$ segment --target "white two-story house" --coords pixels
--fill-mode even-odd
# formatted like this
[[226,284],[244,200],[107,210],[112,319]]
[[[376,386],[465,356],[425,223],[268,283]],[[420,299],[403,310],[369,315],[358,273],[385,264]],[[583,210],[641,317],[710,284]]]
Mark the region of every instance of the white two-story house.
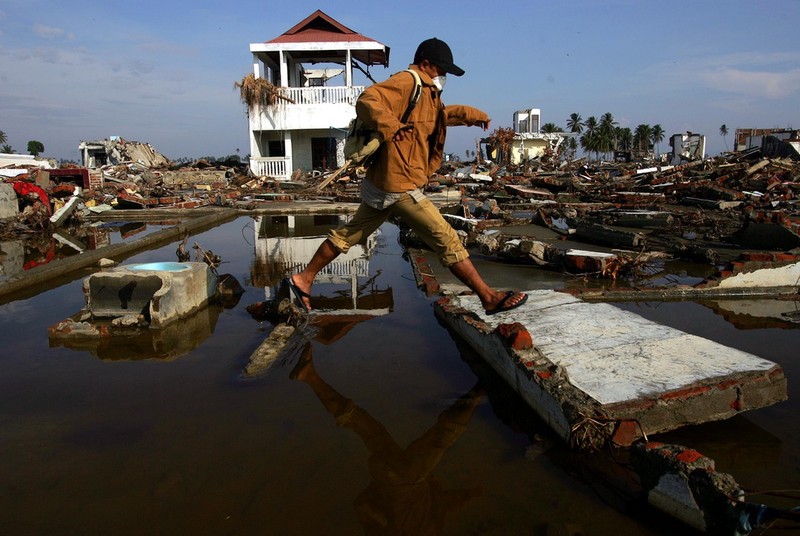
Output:
[[267,42],[250,44],[255,78],[266,78],[284,97],[271,106],[255,106],[248,109],[250,138],[250,170],[254,175],[286,180],[298,169],[309,172],[335,169],[344,163],[343,146],[348,124],[355,116],[355,102],[367,83],[374,82],[369,72],[372,66],[389,67],[389,47],[350,29],[318,10],[278,37]]

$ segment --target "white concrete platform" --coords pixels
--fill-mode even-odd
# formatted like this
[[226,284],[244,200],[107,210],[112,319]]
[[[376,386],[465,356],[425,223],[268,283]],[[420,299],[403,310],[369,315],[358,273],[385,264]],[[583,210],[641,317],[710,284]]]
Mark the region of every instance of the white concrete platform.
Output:
[[[456,296],[444,298],[437,303],[437,314],[471,344],[565,439],[574,440],[575,425],[588,418],[618,426],[625,421],[636,423],[625,433],[634,436],[670,430],[683,425],[723,419],[745,410],[769,405],[786,398],[786,381],[782,369],[771,361],[645,319],[635,314],[604,303],[586,303],[568,294],[549,290],[530,290],[527,304],[512,311],[486,316],[476,296]],[[532,345],[516,336],[521,326],[529,334]]]
[[552,362],[565,368],[572,383],[602,404],[613,404],[656,395],[681,388],[706,379],[753,371],[768,371],[776,367],[774,362],[653,322],[633,313],[602,303],[585,303],[567,294],[551,291],[528,291],[529,301],[522,307],[509,312],[491,316],[484,315],[476,296],[454,297],[462,307],[483,317],[484,322],[493,327],[510,320],[522,323],[532,335],[536,347]]

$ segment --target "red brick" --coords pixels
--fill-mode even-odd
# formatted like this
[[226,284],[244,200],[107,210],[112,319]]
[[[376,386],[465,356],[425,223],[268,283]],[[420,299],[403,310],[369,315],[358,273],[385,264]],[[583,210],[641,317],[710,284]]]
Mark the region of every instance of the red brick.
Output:
[[723,382],[719,383],[716,387],[720,390],[726,390],[729,388],[740,384],[742,382],[739,380],[730,380]]
[[704,457],[701,453],[693,449],[686,449],[677,455],[675,458],[683,463],[691,464]]
[[423,282],[425,289],[426,295],[434,295],[440,293],[440,286],[437,279],[427,276],[423,276]]
[[662,395],[659,398],[663,400],[669,400],[689,398],[700,395],[707,392],[711,390],[711,388],[707,386],[697,386],[675,391],[669,392]]
[[794,262],[798,261],[798,255],[791,254],[787,253],[774,253],[774,260],[778,262]]
[[547,370],[541,370],[536,372],[536,375],[542,379],[548,379],[552,376],[552,372]]
[[610,404],[606,406],[610,412],[617,414],[630,414],[636,412],[642,412],[651,409],[656,405],[656,401],[652,399],[641,398],[632,401],[628,401],[614,404]]
[[515,350],[523,350],[531,348],[533,344],[531,335],[521,323],[516,322],[509,324],[500,324],[496,329],[499,335]]
[[748,253],[744,253],[740,256],[741,260],[746,261],[769,262],[773,260],[772,254],[768,253],[755,253],[752,252]]
[[768,373],[768,376],[769,380],[773,380],[777,378],[781,378],[781,380],[784,376],[784,372],[782,368],[780,367],[776,367],[775,369]]
[[76,185],[69,183],[64,183],[53,186],[50,190],[50,197],[61,198],[68,197],[72,196],[75,190]]
[[633,444],[640,436],[639,426],[637,422],[633,420],[622,420],[617,425],[612,440],[618,445],[627,447]]

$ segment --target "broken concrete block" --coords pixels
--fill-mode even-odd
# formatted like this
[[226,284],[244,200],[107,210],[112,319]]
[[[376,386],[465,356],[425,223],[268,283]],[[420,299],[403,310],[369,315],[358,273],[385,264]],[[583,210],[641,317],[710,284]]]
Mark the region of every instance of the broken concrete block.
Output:
[[125,265],[93,274],[84,280],[84,291],[87,301],[87,307],[94,317],[118,317],[143,313],[149,318],[151,327],[160,328],[204,307],[217,293],[217,278],[206,263],[156,262],[152,263]]
[[75,187],[73,195],[67,202],[50,217],[50,222],[52,226],[58,227],[63,224],[66,219],[74,212],[81,200],[80,196],[81,192],[81,187]]
[[[671,430],[685,425],[724,419],[746,410],[767,406],[786,399],[786,378],[781,367],[770,361],[645,319],[607,304],[590,304],[556,291],[536,290],[527,292],[529,300],[522,308],[487,317],[477,296],[459,296],[441,299],[436,303],[435,312],[501,375],[564,440],[582,449],[591,449],[611,439],[619,422],[632,421],[638,423],[637,436]],[[515,330],[505,326],[512,322],[520,324],[530,336],[532,347],[520,343]]]
[[17,195],[12,184],[0,182],[0,219],[11,218],[17,216],[19,213],[19,208]]
[[631,452],[631,463],[640,479],[649,504],[699,530],[712,534],[734,534],[738,525],[740,512],[738,507],[742,505],[737,499],[743,492],[730,474],[715,472],[714,461],[694,450],[678,445],[649,442],[634,445]]
[[297,329],[288,324],[282,323],[276,326],[267,337],[252,354],[243,372],[243,376],[248,377],[252,377],[260,375],[272,367],[287,345],[290,339],[294,334]]

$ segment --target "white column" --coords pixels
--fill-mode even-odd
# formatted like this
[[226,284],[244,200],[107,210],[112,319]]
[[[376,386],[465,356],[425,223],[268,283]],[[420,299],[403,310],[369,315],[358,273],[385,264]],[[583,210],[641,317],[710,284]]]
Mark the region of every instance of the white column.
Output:
[[356,267],[357,261],[353,260],[350,264],[351,289],[351,293],[352,309],[355,310],[358,308],[358,286],[357,265]]
[[281,82],[281,86],[285,87],[289,87],[289,81],[287,63],[286,53],[283,51],[279,51],[280,72]]
[[287,178],[291,177],[294,170],[292,142],[291,131],[283,131],[286,157],[286,176]]
[[345,80],[345,86],[349,87],[353,85],[352,60],[352,52],[349,48],[346,52]]

